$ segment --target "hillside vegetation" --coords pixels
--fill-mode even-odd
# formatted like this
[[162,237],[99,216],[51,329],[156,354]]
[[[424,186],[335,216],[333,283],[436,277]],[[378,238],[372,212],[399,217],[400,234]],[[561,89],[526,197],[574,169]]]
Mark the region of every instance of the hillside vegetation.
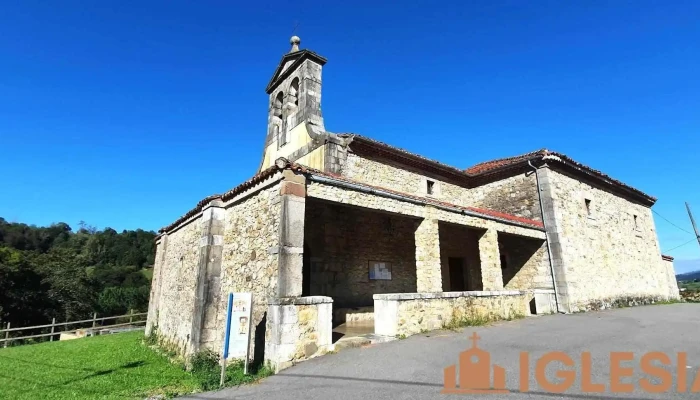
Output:
[[117,232],[113,229],[97,230],[82,223],[75,232],[67,223],[57,223],[47,227],[39,227],[18,223],[10,223],[0,217],[0,319],[3,324],[10,322],[13,327],[18,327],[50,323],[52,318],[56,317],[57,322],[91,318],[94,311],[103,316],[124,314],[133,309],[137,311],[147,311],[151,273],[148,268],[153,265],[155,232],[139,230]]

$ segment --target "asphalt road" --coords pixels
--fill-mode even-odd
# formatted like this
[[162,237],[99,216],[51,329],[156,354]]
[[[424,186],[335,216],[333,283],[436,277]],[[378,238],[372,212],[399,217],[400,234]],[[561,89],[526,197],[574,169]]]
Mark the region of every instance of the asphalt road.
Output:
[[[676,364],[676,352],[687,351],[688,388],[692,385],[700,365],[700,304],[673,304],[648,306],[577,314],[534,317],[482,327],[468,328],[460,332],[444,331],[418,335],[402,340],[360,348],[350,349],[304,362],[255,384],[195,395],[189,399],[428,399],[436,398],[535,399],[699,399],[700,393],[677,393],[675,367],[669,370],[673,371],[674,381],[671,392],[652,394],[640,390],[638,380],[647,376],[641,372],[639,364],[642,355],[650,351],[666,352]],[[453,395],[441,394],[444,368],[457,362],[458,354],[472,345],[468,337],[475,332],[480,336],[479,347],[490,352],[491,362],[505,368],[507,394]],[[535,361],[543,354],[552,351],[562,351],[572,356],[576,363],[576,382],[564,394],[553,394],[540,388],[534,378]],[[635,353],[634,362],[621,365],[633,367],[634,376],[622,379],[622,383],[634,383],[634,393],[610,393],[609,355],[611,351],[629,351]],[[605,383],[606,393],[585,393],[580,390],[581,353],[586,351],[592,354],[592,383]],[[528,392],[519,392],[519,354],[522,350],[530,353],[530,388]],[[547,377],[557,383],[553,373],[565,367],[555,362],[547,368]]]

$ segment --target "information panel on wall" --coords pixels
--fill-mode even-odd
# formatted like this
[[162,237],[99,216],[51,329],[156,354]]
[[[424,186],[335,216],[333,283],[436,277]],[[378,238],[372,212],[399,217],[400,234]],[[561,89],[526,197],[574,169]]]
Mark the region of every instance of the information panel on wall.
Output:
[[252,293],[230,293],[228,301],[226,330],[224,344],[224,359],[240,359],[245,358],[247,363],[249,353],[250,334],[252,310]]
[[369,280],[392,280],[391,273],[391,264],[387,262],[375,261],[370,261],[369,266]]

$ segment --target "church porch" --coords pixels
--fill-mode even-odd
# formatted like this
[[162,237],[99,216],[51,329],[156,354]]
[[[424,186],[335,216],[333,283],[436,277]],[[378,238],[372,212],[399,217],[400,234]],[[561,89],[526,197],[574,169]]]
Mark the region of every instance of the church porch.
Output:
[[[376,208],[363,207],[348,201],[333,201],[315,196],[312,182],[306,200],[304,239],[303,296],[327,296],[333,299],[333,325],[339,333],[375,333],[385,335],[385,331],[375,325],[375,320],[397,321],[387,315],[387,309],[398,308],[398,302],[428,298],[453,299],[442,303],[455,303],[452,307],[481,309],[485,307],[504,318],[528,314],[528,296],[532,294],[522,291],[533,287],[521,287],[517,282],[529,285],[524,279],[514,279],[525,266],[542,260],[543,232],[482,221],[468,226],[428,206],[417,209],[422,216],[392,212],[376,205],[388,205],[380,198],[376,197],[366,204]],[[428,329],[442,328],[452,316],[452,311],[447,315],[443,310],[440,317],[443,325],[432,323]],[[508,248],[507,271],[503,270],[501,250]],[[343,192],[349,199],[354,197],[351,192]],[[504,280],[504,274],[508,279],[508,288]],[[527,236],[514,234],[524,231]],[[522,249],[521,243],[529,244]]]

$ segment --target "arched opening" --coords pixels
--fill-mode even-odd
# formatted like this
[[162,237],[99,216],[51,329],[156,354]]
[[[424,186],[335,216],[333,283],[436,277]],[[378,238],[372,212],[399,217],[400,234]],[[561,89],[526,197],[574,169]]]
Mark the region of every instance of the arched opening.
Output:
[[290,103],[292,103],[296,106],[298,107],[299,82],[299,78],[294,78],[294,79],[291,83],[289,91],[290,99]]
[[279,92],[275,98],[273,104],[273,122],[275,125],[275,132],[279,142],[280,146],[286,144],[286,135],[281,134],[283,125],[283,99],[284,97],[283,92]]
[[274,101],[273,108],[273,115],[278,118],[282,119],[283,94],[282,92],[279,92],[276,97]]

